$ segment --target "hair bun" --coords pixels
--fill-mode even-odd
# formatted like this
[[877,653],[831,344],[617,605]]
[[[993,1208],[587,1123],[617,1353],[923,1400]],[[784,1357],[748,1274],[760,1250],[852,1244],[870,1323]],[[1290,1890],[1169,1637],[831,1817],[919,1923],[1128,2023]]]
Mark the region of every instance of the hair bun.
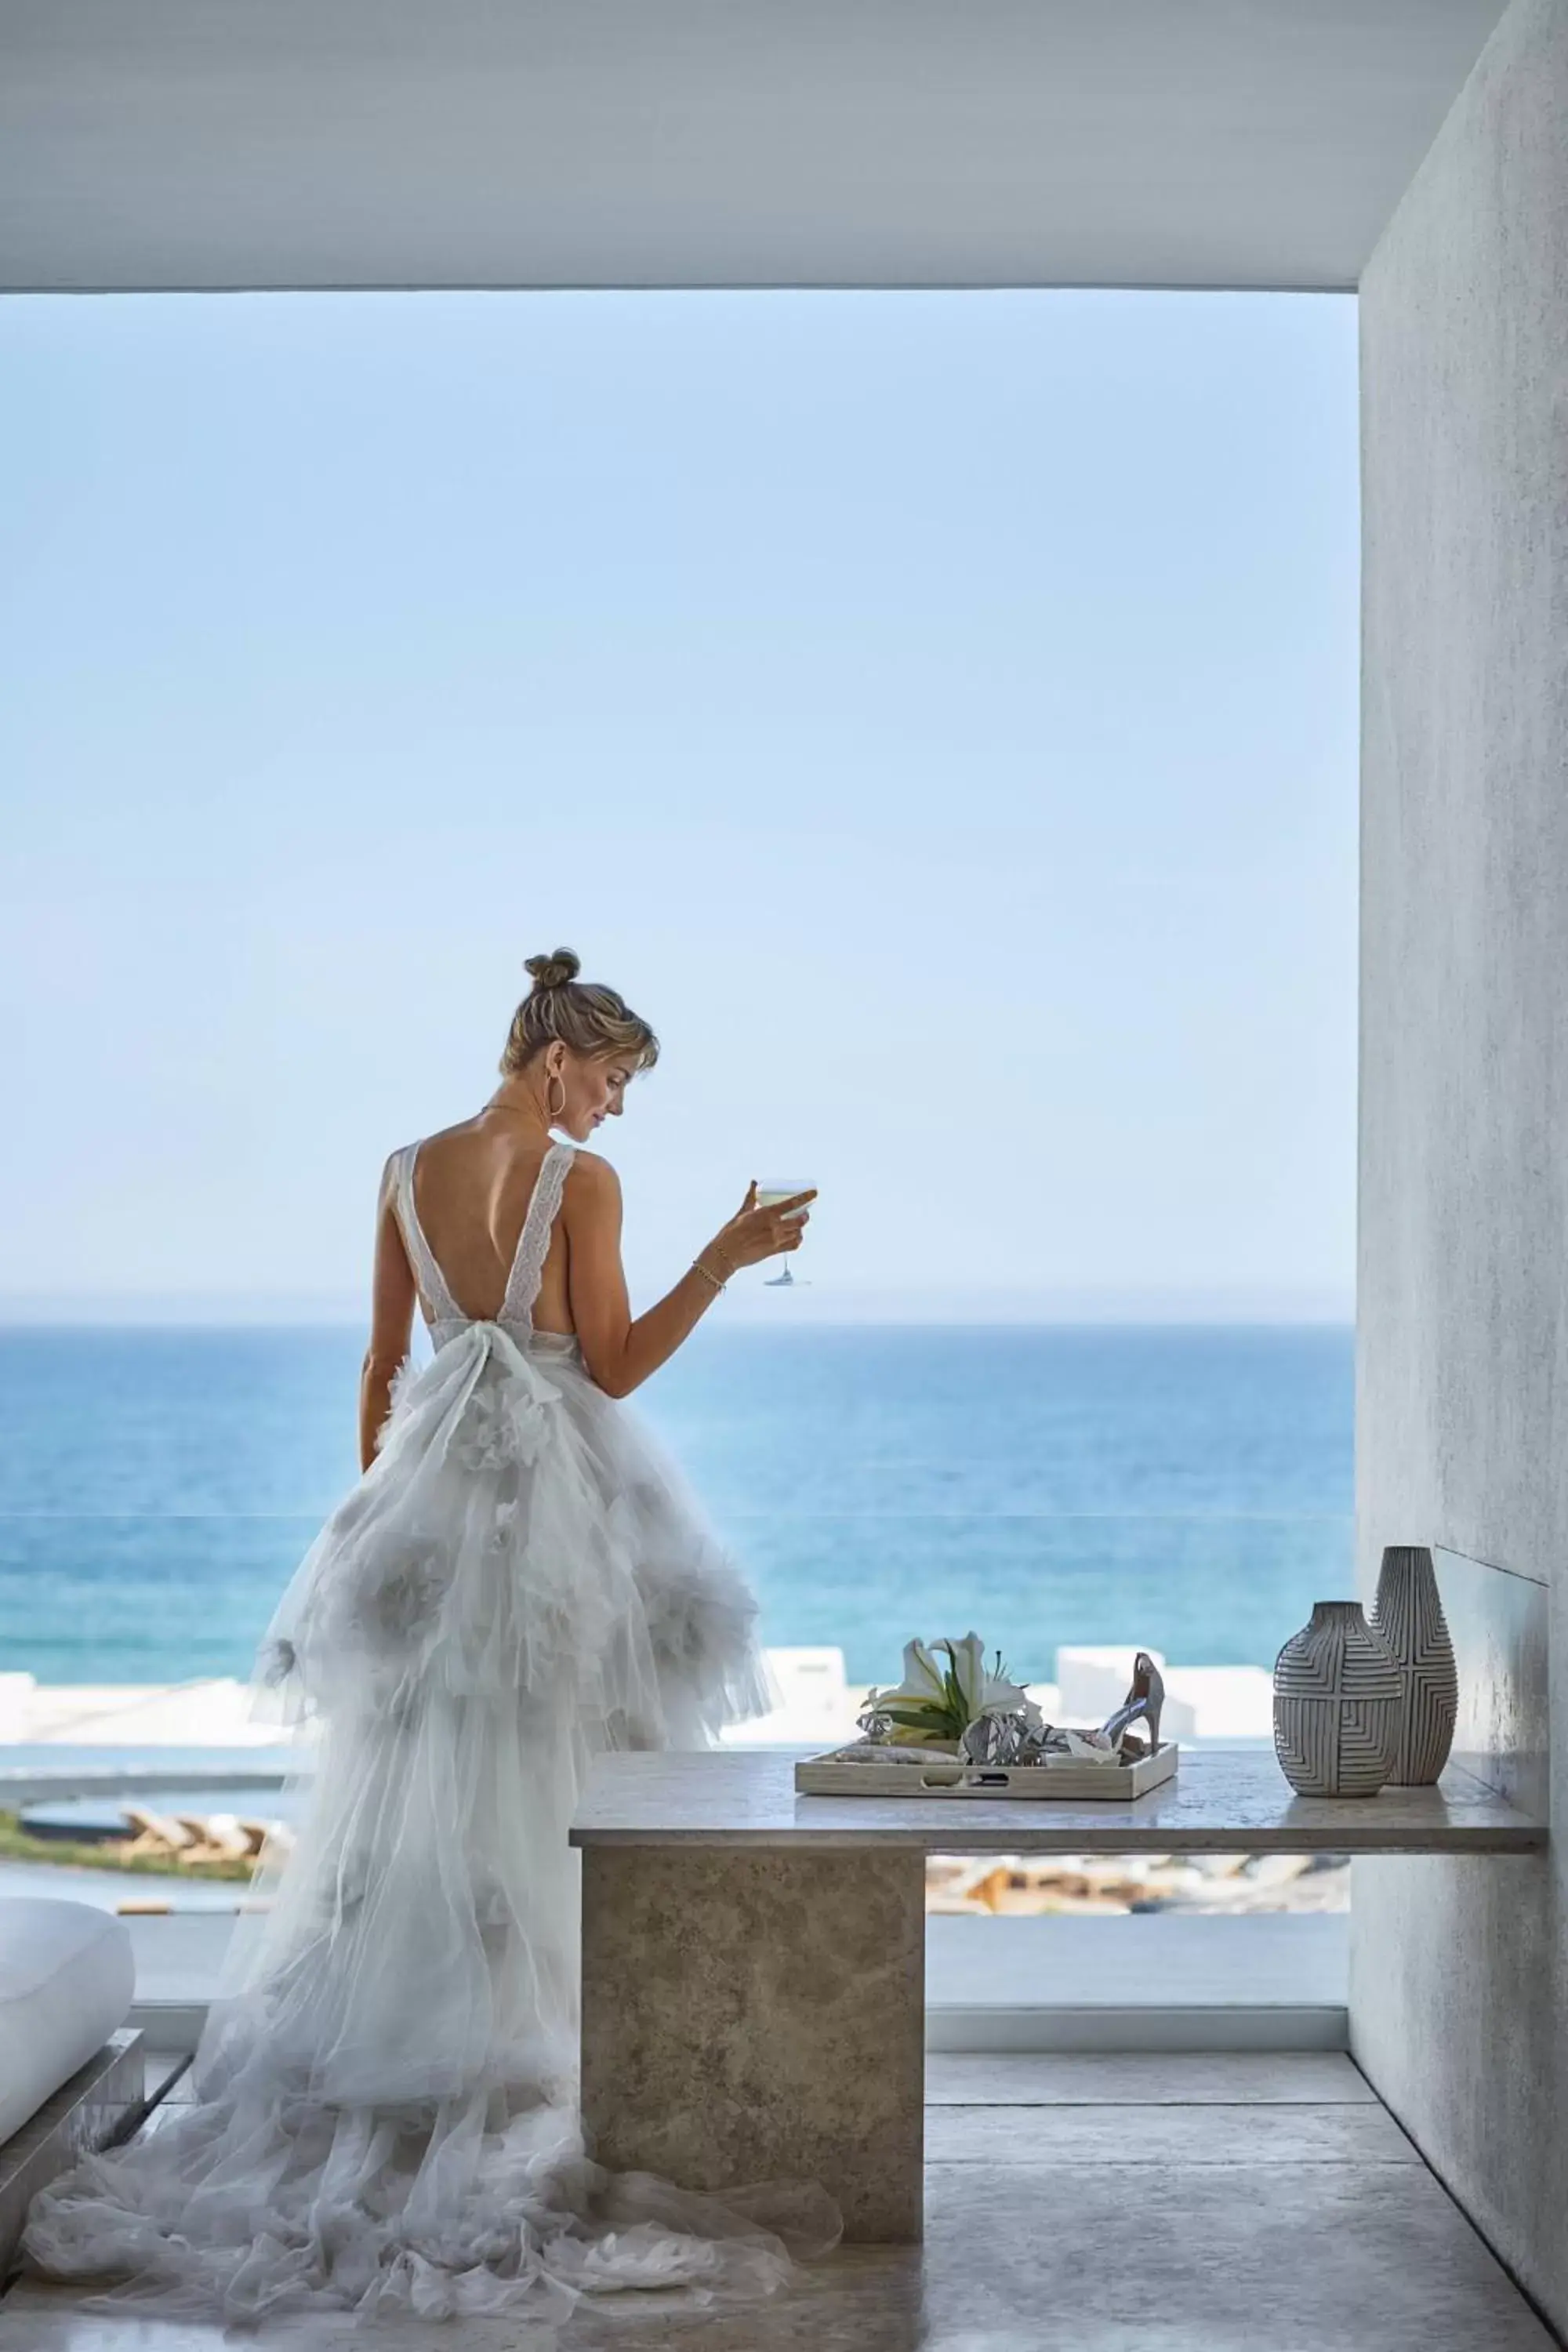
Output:
[[581,969],[581,959],[569,948],[557,948],[552,953],[537,955],[527,959],[524,968],[531,975],[535,990],[554,988],[574,981]]

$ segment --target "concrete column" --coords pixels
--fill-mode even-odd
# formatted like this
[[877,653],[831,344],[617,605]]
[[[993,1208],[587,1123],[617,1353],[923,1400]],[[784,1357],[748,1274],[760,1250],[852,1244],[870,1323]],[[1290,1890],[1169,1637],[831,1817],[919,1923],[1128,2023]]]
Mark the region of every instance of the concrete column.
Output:
[[1385,1543],[1433,1544],[1457,1645],[1463,1748],[1537,1809],[1551,1791],[1558,1841],[1544,1859],[1358,1863],[1352,1921],[1352,2045],[1373,2082],[1500,2254],[1561,2328],[1568,2324],[1568,0],[1513,0],[1390,223],[1363,278],[1363,803],[1357,1537],[1366,1592]]

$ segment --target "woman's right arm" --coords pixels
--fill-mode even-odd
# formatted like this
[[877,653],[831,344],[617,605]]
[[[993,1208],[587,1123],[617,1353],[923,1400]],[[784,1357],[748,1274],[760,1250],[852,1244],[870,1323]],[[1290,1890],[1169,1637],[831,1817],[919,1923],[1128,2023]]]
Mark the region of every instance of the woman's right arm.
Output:
[[562,1199],[568,1240],[568,1280],[572,1315],[587,1368],[598,1386],[614,1397],[626,1397],[675,1352],[718,1295],[716,1285],[736,1270],[799,1246],[806,1217],[802,1212],[815,1192],[763,1209],[754,1207],[755,1181],[752,1182],[741,1210],[697,1255],[716,1279],[708,1280],[694,1263],[665,1297],[636,1321],[631,1318],[621,1255],[622,1196],[616,1169],[594,1153],[580,1150],[574,1162]]

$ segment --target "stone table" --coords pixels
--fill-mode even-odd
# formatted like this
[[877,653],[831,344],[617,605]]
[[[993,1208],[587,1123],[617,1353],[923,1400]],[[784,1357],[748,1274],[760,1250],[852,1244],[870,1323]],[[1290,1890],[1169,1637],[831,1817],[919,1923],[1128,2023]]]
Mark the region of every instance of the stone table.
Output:
[[1034,1802],[969,1798],[796,1797],[791,1753],[615,1755],[600,1759],[570,1834],[583,1859],[582,2103],[596,2156],[616,2169],[646,2169],[699,2189],[786,2177],[819,2180],[840,2203],[849,2242],[913,2241],[921,2236],[923,2153],[924,1861],[928,1853],[1517,1853],[1539,1850],[1547,1830],[1462,1769],[1451,1766],[1437,1787],[1351,1800],[1297,1799],[1268,1750],[1189,1752],[1173,1780],[1135,1801]]

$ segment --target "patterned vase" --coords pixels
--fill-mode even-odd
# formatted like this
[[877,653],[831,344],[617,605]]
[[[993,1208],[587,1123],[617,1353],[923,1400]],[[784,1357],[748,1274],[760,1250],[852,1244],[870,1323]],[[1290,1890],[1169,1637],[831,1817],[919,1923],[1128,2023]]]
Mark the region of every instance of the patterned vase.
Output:
[[1441,1607],[1431,1553],[1426,1547],[1389,1546],[1384,1551],[1372,1622],[1393,1652],[1401,1670],[1402,1692],[1398,1736],[1390,1780],[1395,1785],[1422,1786],[1436,1783],[1447,1759],[1457,1722],[1458,1682],[1454,1650]]
[[1299,1794],[1320,1797],[1374,1796],[1388,1780],[1394,1765],[1403,1689],[1401,1668],[1384,1640],[1366,1621],[1359,1601],[1318,1601],[1309,1624],[1284,1644],[1276,1664],[1274,1681],[1275,1748],[1283,1772]]

